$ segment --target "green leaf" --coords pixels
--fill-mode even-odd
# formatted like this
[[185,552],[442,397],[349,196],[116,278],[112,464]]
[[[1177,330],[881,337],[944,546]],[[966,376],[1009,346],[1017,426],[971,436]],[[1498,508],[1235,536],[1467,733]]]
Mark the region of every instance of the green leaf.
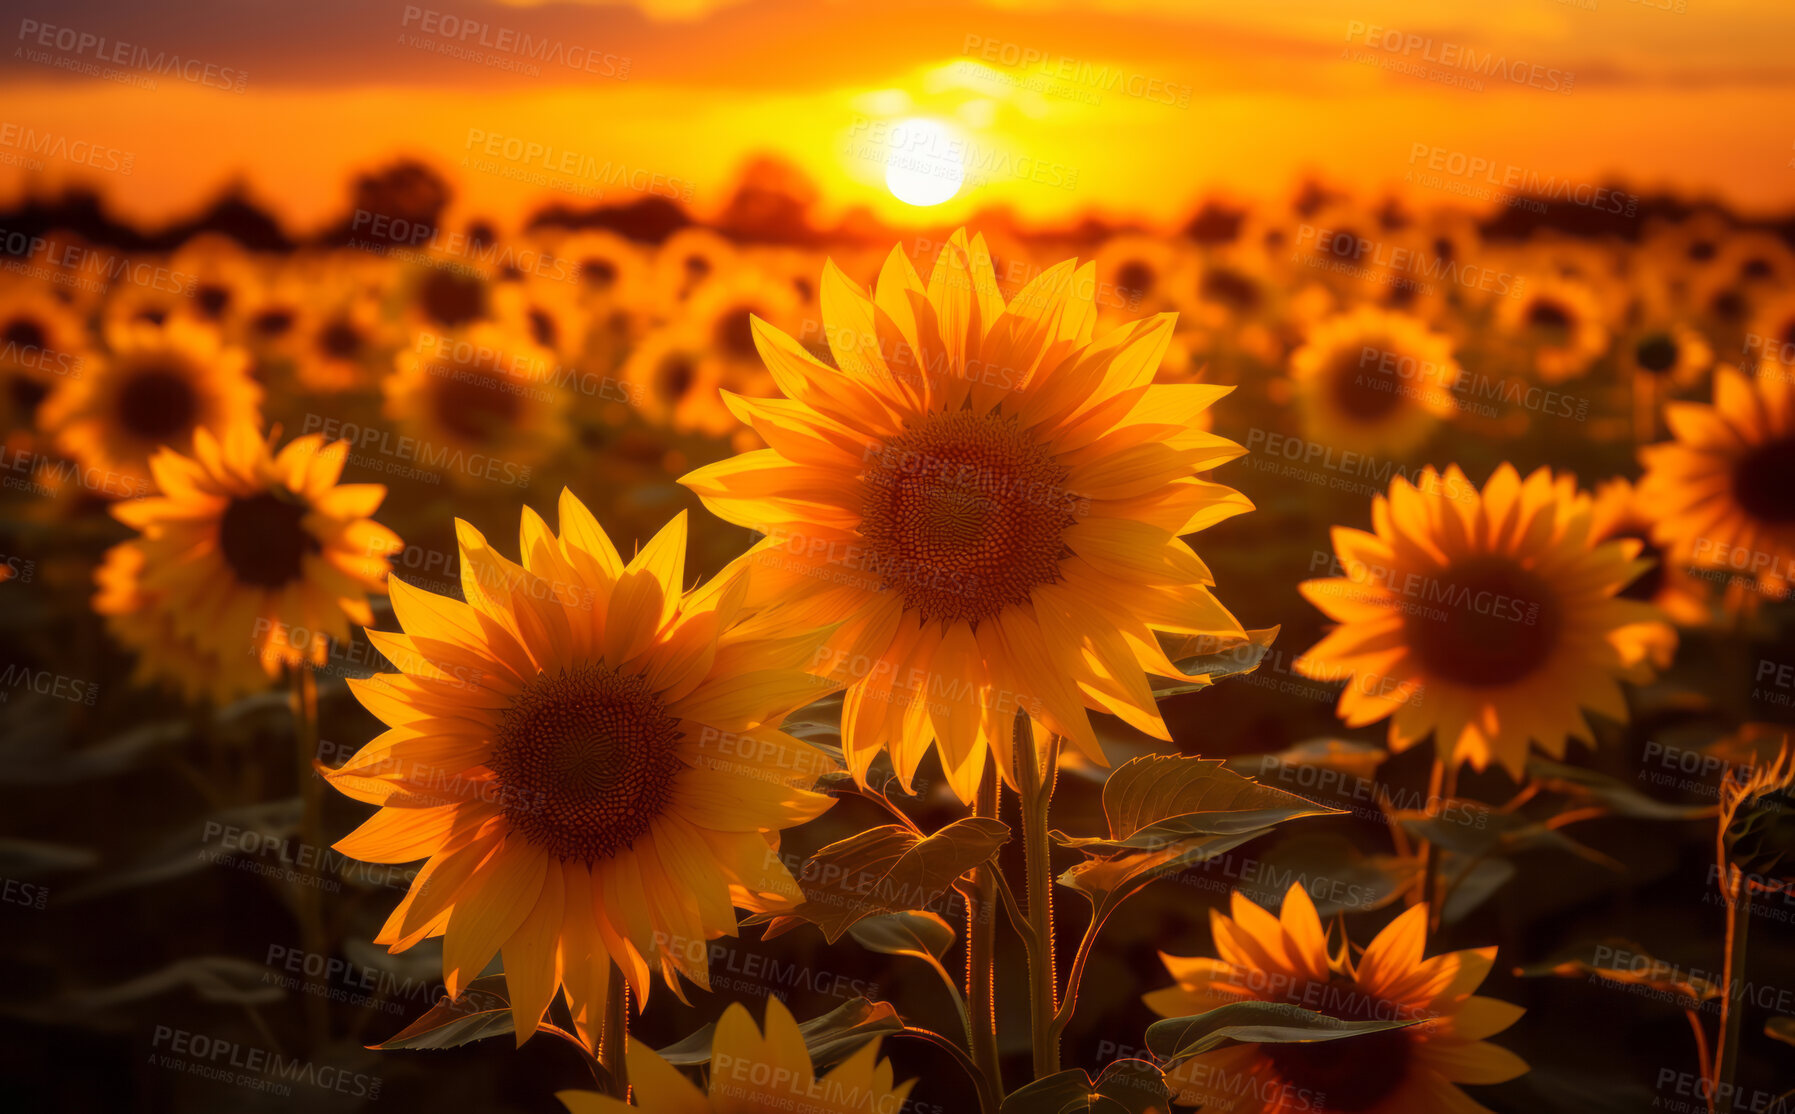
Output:
[[1698,1008],[1701,1003],[1720,996],[1724,989],[1674,964],[1657,959],[1632,942],[1622,939],[1608,939],[1594,945],[1583,945],[1557,959],[1514,968],[1514,974],[1522,977],[1597,978],[1617,985],[1639,987],[1659,995],[1668,995],[1682,1000],[1681,1009]]
[[1646,820],[1678,820],[1701,819],[1713,816],[1716,810],[1713,805],[1680,805],[1654,800],[1622,781],[1594,771],[1537,758],[1528,760],[1526,772],[1546,789],[1572,797],[1606,810],[1613,815]]
[[1161,641],[1166,655],[1187,676],[1202,675],[1201,681],[1150,677],[1150,685],[1157,699],[1199,690],[1227,677],[1243,675],[1256,669],[1280,631],[1279,626],[1266,629],[1246,631],[1245,638],[1225,638],[1214,635],[1193,635]]
[[857,921],[870,916],[919,909],[937,898],[968,871],[989,860],[1011,835],[1008,827],[993,818],[965,817],[926,837],[897,825],[877,826],[822,848],[811,857],[798,881],[804,896],[796,905],[751,916],[745,923],[768,925],[764,937],[771,938],[806,922],[817,925],[833,944]]
[[456,999],[443,994],[434,1007],[386,1041],[365,1047],[380,1050],[424,1050],[453,1048],[487,1038],[515,1033],[515,1027],[503,975],[490,975],[474,979]]
[[1262,784],[1226,768],[1222,760],[1157,753],[1134,759],[1115,770],[1104,784],[1103,803],[1110,834],[1106,837],[1071,837],[1055,831],[1053,838],[1064,846],[1095,852],[1152,850],[1189,840],[1193,836],[1226,836],[1263,830],[1290,818],[1343,812],[1288,792]]
[[1148,1027],[1145,1043],[1167,1069],[1190,1057],[1237,1044],[1260,1043],[1306,1043],[1342,1039],[1419,1024],[1427,1018],[1387,1019],[1348,1021],[1307,1010],[1291,1003],[1253,1001],[1232,1003],[1198,1015],[1159,1021]]
[[1094,1083],[1082,1069],[1070,1069],[1032,1082],[1011,1093],[1001,1104],[999,1114],[1164,1114],[1170,1108],[1170,1095],[1161,1068],[1147,1061],[1138,1059],[1122,1059],[1107,1065]]
[[1059,881],[1092,901],[1096,918],[1106,918],[1120,903],[1152,881],[1221,854],[1264,833],[1286,820],[1342,812],[1227,771],[1220,760],[1161,754],[1139,757],[1118,768],[1105,783],[1103,799],[1110,835],[1099,838],[1074,838],[1055,831],[1053,839],[1093,857],[1061,874]]
[[932,912],[913,910],[869,917],[858,921],[849,928],[850,935],[865,948],[878,953],[911,957],[937,962],[957,939],[956,931],[944,918]]
[[[851,1000],[826,1014],[799,1023],[799,1029],[815,1070],[819,1073],[850,1055],[869,1040],[901,1031],[906,1027],[893,1006],[886,1002],[874,1002],[862,997]],[[716,1026],[712,1023],[704,1026],[686,1038],[659,1050],[660,1057],[677,1067],[698,1066],[710,1062]]]
[[1608,856],[1587,847],[1558,830],[1518,813],[1501,812],[1481,803],[1462,799],[1443,800],[1434,815],[1415,809],[1395,813],[1397,822],[1410,833],[1456,854],[1478,857],[1509,854],[1540,848],[1550,848],[1568,851],[1590,861],[1619,870],[1621,865]]

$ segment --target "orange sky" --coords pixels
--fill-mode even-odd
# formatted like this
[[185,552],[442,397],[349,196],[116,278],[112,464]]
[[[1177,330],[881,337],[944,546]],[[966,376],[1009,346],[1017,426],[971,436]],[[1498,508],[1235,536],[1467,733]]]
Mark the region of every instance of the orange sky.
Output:
[[[420,0],[419,4],[317,0],[300,13],[202,0],[174,24],[120,4],[70,0],[22,12],[13,50],[0,59],[0,195],[75,178],[98,183],[133,217],[173,217],[235,177],[302,230],[342,210],[347,175],[401,153],[426,159],[458,180],[458,209],[515,222],[541,201],[628,200],[641,190],[689,195],[701,211],[717,203],[747,154],[772,150],[803,168],[822,185],[826,213],[867,204],[888,220],[950,221],[989,204],[1010,205],[1027,218],[1056,219],[1088,210],[1171,219],[1207,192],[1282,197],[1305,171],[1361,188],[1396,186],[1427,165],[1481,169],[1429,178],[1418,198],[1447,200],[1446,188],[1526,177],[1596,184],[1620,174],[1637,190],[1664,187],[1719,195],[1751,210],[1782,209],[1795,198],[1795,5],[1774,0],[1658,0],[1598,0],[1595,11],[1551,0],[1495,4],[1283,2],[841,3],[807,0],[502,6],[485,0]],[[894,198],[884,183],[887,162],[970,162],[967,181],[945,206],[917,211]],[[952,125],[958,143],[920,148],[892,122],[920,117]],[[138,84],[70,75],[81,66],[110,66]],[[193,80],[151,70],[156,55],[178,55]],[[243,92],[214,88],[244,73]],[[483,58],[449,57],[454,48],[484,50]],[[521,35],[553,52],[532,57]]]

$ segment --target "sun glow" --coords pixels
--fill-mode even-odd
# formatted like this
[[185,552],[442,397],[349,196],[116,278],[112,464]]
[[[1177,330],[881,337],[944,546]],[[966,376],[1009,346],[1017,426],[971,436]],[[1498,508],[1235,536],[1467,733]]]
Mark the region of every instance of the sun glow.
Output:
[[879,145],[885,162],[885,182],[893,196],[909,205],[927,207],[946,202],[958,193],[964,179],[965,139],[952,125],[924,117],[911,117],[890,125]]

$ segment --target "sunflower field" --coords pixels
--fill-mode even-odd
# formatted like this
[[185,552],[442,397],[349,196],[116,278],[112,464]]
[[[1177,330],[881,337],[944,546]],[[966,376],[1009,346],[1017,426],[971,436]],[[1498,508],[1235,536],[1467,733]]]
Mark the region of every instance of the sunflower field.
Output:
[[712,204],[668,194],[486,211],[458,200],[480,169],[397,155],[346,173],[330,220],[304,223],[239,189],[171,224],[122,215],[125,188],[32,187],[0,210],[0,923],[6,927],[2,1095],[9,1110],[670,1112],[872,1114],[1670,1112],[1752,1114],[1795,1109],[1795,219],[1617,178],[1485,204],[1316,173],[1280,193],[1201,195],[1172,219],[1030,218],[996,205],[944,222],[901,174],[887,180],[910,214],[825,217],[802,167],[761,156]]

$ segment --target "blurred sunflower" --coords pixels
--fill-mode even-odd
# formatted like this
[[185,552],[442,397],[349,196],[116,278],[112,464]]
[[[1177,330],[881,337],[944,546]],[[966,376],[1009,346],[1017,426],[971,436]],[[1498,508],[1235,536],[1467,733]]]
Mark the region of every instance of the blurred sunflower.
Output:
[[1404,453],[1426,440],[1455,409],[1452,389],[1462,375],[1449,338],[1412,317],[1364,305],[1326,320],[1311,330],[1305,344],[1290,357],[1290,368],[1308,436],[1317,441],[1346,448],[1394,455]]
[[939,255],[926,289],[900,249],[891,252],[872,297],[830,263],[820,285],[833,368],[786,335],[755,322],[758,348],[786,398],[726,398],[731,409],[771,446],[699,469],[682,479],[719,518],[769,534],[749,554],[753,606],[771,605],[793,625],[832,628],[830,672],[849,682],[842,715],[843,742],[854,774],[863,779],[876,752],[887,744],[906,787],[931,744],[937,746],[950,784],[964,802],[973,797],[990,750],[1003,777],[1011,777],[1011,728],[1018,707],[1102,762],[1086,708],[1109,712],[1161,739],[1170,739],[1143,672],[1180,677],[1155,632],[1240,635],[1240,624],[1211,594],[1212,576],[1181,537],[1251,507],[1239,492],[1192,476],[1242,454],[1240,446],[1196,428],[1198,415],[1231,388],[1152,383],[1173,330],[1170,314],[1143,320],[1093,339],[1095,266],[1067,261],[1046,270],[1005,307],[979,241],[957,231]]
[[207,701],[220,705],[265,688],[269,682],[257,658],[245,651],[222,656],[177,633],[173,613],[162,604],[166,593],[144,586],[144,550],[137,541],[116,544],[107,551],[95,573],[94,611],[103,617],[109,634],[136,657],[131,683],[146,687],[159,686],[172,690],[188,703],[197,704]]
[[571,273],[574,283],[588,306],[629,307],[644,295],[648,282],[649,265],[640,248],[623,238],[604,230],[586,230],[569,235],[555,244],[553,254]]
[[778,997],[767,996],[765,1037],[742,1002],[731,1003],[716,1024],[708,1086],[702,1091],[653,1050],[634,1042],[627,1050],[628,1073],[636,1105],[590,1092],[564,1091],[557,1094],[571,1114],[611,1114],[646,1109],[667,1114],[754,1114],[790,1111],[821,1114],[894,1114],[903,1109],[915,1079],[896,1084],[891,1061],[878,1058],[882,1038],[874,1037],[828,1073],[817,1075],[798,1023]]
[[[1600,483],[1595,490],[1590,529],[1590,540],[1598,543],[1616,539],[1633,539],[1641,544],[1640,556],[1653,564],[1618,594],[1622,598],[1649,602],[1663,611],[1670,620],[1683,627],[1702,626],[1710,620],[1709,585],[1663,551],[1651,537],[1657,509],[1641,496],[1639,489],[1622,477]],[[1677,642],[1672,637],[1653,658],[1660,669],[1667,667]]]
[[664,325],[645,336],[626,359],[622,374],[631,397],[638,400],[638,408],[648,422],[684,433],[697,433],[720,438],[739,426],[720,395],[722,362],[713,358],[707,337],[688,328]]
[[1488,1114],[1457,1085],[1503,1083],[1530,1070],[1518,1056],[1486,1040],[1520,1020],[1522,1007],[1474,993],[1492,968],[1496,947],[1468,949],[1425,958],[1427,905],[1413,906],[1384,928],[1354,961],[1347,945],[1334,952],[1309,894],[1299,882],[1291,886],[1276,917],[1235,890],[1231,897],[1231,917],[1212,909],[1210,923],[1218,958],[1160,955],[1177,984],[1144,995],[1147,1006],[1162,1017],[1190,1016],[1243,1000],[1285,1003],[1348,1021],[1417,1019],[1421,1023],[1333,1041],[1235,1045],[1186,1060],[1166,1075],[1177,1103],[1230,1114],[1262,1114],[1308,1108],[1373,1114]]
[[832,764],[822,753],[777,729],[784,715],[827,694],[832,686],[801,670],[815,651],[815,638],[752,634],[736,623],[745,595],[739,565],[701,589],[682,593],[687,527],[682,513],[625,565],[588,509],[564,490],[557,536],[533,510],[522,512],[522,566],[503,558],[466,522],[457,522],[464,603],[391,582],[393,609],[405,633],[369,632],[374,645],[404,672],[350,682],[357,697],[391,728],[328,776],[341,792],[382,809],[335,847],[353,859],[392,863],[429,859],[377,938],[395,952],[442,935],[445,986],[456,995],[501,950],[520,1042],[533,1034],[558,988],[563,987],[581,1037],[596,1043],[613,962],[645,1001],[653,969],[683,998],[677,975],[708,988],[708,940],[737,931],[733,904],[756,910],[799,894],[776,849],[779,831],[814,818],[833,802],[808,788]]
[[1795,291],[1766,302],[1752,317],[1745,340],[1745,350],[1749,355],[1754,370],[1786,378],[1795,377]]
[[453,483],[470,488],[494,478],[518,483],[568,441],[571,433],[566,417],[572,400],[566,382],[567,372],[551,353],[527,338],[490,322],[446,334],[419,333],[412,346],[398,353],[395,373],[383,380],[384,413],[417,439],[421,448],[418,465],[430,469],[432,460],[442,459]]
[[1719,813],[1720,845],[1728,865],[1739,873],[1728,880],[1746,886],[1750,891],[1772,893],[1795,891],[1795,753],[1785,729],[1775,758],[1754,763],[1743,771],[1729,768],[1721,786]]
[[1751,379],[1725,366],[1714,375],[1714,405],[1671,401],[1663,410],[1674,440],[1639,450],[1646,472],[1640,483],[1640,498],[1655,510],[1653,537],[1677,561],[1730,576],[1734,588],[1728,595],[1736,605],[1753,593],[1776,600],[1786,598],[1795,575],[1795,489],[1789,481],[1795,470],[1795,377],[1763,374]]
[[1195,281],[1188,250],[1181,242],[1158,236],[1124,234],[1107,239],[1095,252],[1096,272],[1106,277],[1113,289],[1101,304],[1115,306],[1134,316],[1170,310],[1176,312],[1185,308]]
[[302,320],[300,342],[294,352],[294,374],[303,389],[330,394],[370,387],[375,369],[381,362],[391,363],[394,340],[391,328],[381,315],[378,295],[368,291],[325,289],[317,290],[318,303]]
[[1597,294],[1585,281],[1555,276],[1526,283],[1520,296],[1502,299],[1496,314],[1499,333],[1527,353],[1544,382],[1555,383],[1578,376],[1605,353],[1610,343],[1605,314]]
[[717,380],[726,390],[761,398],[773,392],[773,383],[758,355],[753,332],[754,321],[788,333],[798,330],[801,322],[801,303],[790,287],[757,270],[743,265],[719,275],[698,288],[687,301],[680,319],[693,333],[706,339],[710,355],[718,362]]
[[1347,680],[1337,711],[1348,726],[1360,727],[1390,716],[1390,749],[1403,751],[1433,734],[1440,761],[1483,769],[1494,761],[1519,779],[1532,740],[1553,757],[1563,757],[1566,738],[1590,739],[1582,708],[1624,721],[1629,711],[1618,681],[1649,681],[1653,649],[1672,637],[1655,606],[1618,597],[1646,568],[1637,540],[1591,541],[1592,499],[1576,490],[1574,478],[1539,469],[1524,480],[1505,462],[1479,492],[1454,465],[1442,475],[1428,467],[1414,484],[1399,476],[1372,504],[1375,534],[1339,526],[1333,532],[1337,576],[1303,582],[1302,594],[1339,625],[1295,663],[1300,673],[1319,680]]
[[62,380],[82,377],[89,344],[79,315],[38,283],[11,279],[0,284],[0,438],[15,430],[32,428],[43,402]]
[[667,317],[702,285],[724,275],[736,266],[737,258],[735,247],[719,234],[698,226],[688,226],[672,234],[657,248],[652,261],[652,297],[651,312]]
[[149,482],[151,456],[162,447],[190,453],[197,430],[220,430],[239,424],[258,427],[262,391],[248,376],[249,356],[240,349],[225,346],[215,329],[182,317],[161,326],[139,323],[113,326],[106,334],[108,352],[87,362],[80,378],[67,381],[46,401],[40,413],[40,424],[53,438],[58,449],[89,468],[127,478],[131,487]]
[[[247,659],[272,678],[285,666],[325,664],[329,640],[348,641],[352,624],[372,623],[368,594],[383,592],[389,555],[402,547],[396,535],[370,518],[387,493],[384,485],[338,483],[349,450],[346,442],[326,446],[320,434],[297,438],[275,454],[251,426],[238,424],[217,437],[203,428],[195,434],[192,457],[165,448],[151,460],[156,490],[148,496],[113,505],[112,515],[140,532],[131,545],[143,558],[136,579],[144,598],[136,602],[166,616],[174,637],[213,660]],[[112,570],[114,585],[131,563],[122,557]],[[112,596],[95,608],[115,605]]]
[[210,232],[197,235],[180,246],[169,259],[168,269],[188,281],[190,297],[178,307],[180,312],[197,317],[230,336],[243,316],[245,295],[261,283],[256,264],[235,239],[221,233]]
[[1713,351],[1700,332],[1678,321],[1650,321],[1635,328],[1619,346],[1622,370],[1649,381],[1681,387],[1697,383],[1713,363]]

